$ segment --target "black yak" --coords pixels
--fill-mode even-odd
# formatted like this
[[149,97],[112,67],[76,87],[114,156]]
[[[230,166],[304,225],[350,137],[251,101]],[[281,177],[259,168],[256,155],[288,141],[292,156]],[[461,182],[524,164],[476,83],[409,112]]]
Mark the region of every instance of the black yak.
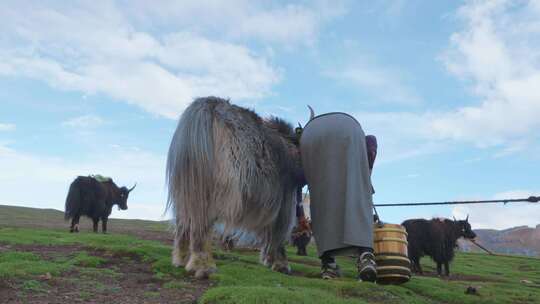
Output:
[[429,256],[436,262],[438,276],[442,275],[442,265],[444,265],[445,271],[445,275],[449,277],[449,264],[452,260],[454,256],[454,251],[457,246],[457,240],[462,237],[470,239],[474,239],[476,235],[471,229],[467,216],[465,220],[434,219],[430,220],[420,219],[405,220],[402,224],[406,229],[408,234],[408,253],[411,264],[412,271],[422,274],[422,269],[420,265],[420,258],[425,255]]
[[172,209],[176,219],[175,237],[172,264],[183,267],[197,278],[205,278],[217,269],[212,257],[211,234],[213,223],[224,223],[224,234],[235,229],[253,233],[261,250],[261,262],[274,270],[286,273],[290,272],[284,247],[294,218],[295,192],[301,185],[301,167],[298,149],[298,135],[291,125],[278,118],[263,119],[253,111],[231,104],[226,100],[216,97],[197,98],[182,114],[170,145],[167,163],[167,175],[169,196],[167,207]]
[[119,209],[127,210],[127,200],[130,192],[137,186],[135,185],[130,189],[123,187],[119,188],[110,178],[99,182],[96,178],[89,176],[79,176],[71,183],[65,205],[65,220],[72,219],[70,228],[70,232],[79,232],[79,219],[83,214],[93,220],[93,231],[97,233],[99,220],[102,220],[102,232],[106,234],[107,228],[107,222],[108,218],[111,213],[113,205],[118,205]]

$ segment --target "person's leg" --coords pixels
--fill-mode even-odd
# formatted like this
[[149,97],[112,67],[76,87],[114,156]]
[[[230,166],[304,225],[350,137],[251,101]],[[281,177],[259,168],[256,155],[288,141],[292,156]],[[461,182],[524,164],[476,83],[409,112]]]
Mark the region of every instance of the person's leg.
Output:
[[372,248],[364,247],[357,247],[358,249],[357,270],[358,268],[358,279],[361,281],[375,282],[377,278],[377,274],[375,258]]
[[341,272],[339,267],[336,262],[331,250],[330,251],[324,252],[322,256],[320,257],[322,266],[321,267],[321,277],[324,279],[333,279],[341,276]]

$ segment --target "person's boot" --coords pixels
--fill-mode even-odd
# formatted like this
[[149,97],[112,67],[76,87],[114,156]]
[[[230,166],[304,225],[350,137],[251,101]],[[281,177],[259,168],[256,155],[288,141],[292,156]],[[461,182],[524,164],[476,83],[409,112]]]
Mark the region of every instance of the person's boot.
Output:
[[322,279],[328,280],[329,279],[333,279],[341,277],[341,271],[337,263],[333,262],[334,263],[323,263],[321,269],[321,275]]
[[359,281],[375,282],[377,278],[377,273],[375,259],[373,253],[369,252],[363,252],[359,257],[357,261],[358,277]]

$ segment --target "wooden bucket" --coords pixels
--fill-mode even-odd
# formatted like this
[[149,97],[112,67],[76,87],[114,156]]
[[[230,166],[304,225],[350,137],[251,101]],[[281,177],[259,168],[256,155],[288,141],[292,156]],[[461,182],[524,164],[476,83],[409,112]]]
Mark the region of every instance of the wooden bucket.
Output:
[[394,224],[388,224],[380,225],[376,224],[374,228],[374,250],[377,267],[377,283],[382,284],[401,284],[407,282],[411,278],[410,261],[408,258],[407,245],[407,232],[403,226]]

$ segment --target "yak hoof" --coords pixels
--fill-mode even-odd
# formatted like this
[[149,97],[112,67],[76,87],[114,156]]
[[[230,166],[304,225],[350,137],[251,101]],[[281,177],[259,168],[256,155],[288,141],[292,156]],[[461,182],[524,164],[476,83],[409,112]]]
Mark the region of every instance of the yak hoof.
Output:
[[195,278],[200,280],[204,279],[208,279],[211,273],[212,274],[214,273],[218,270],[215,268],[210,268],[206,269],[200,269],[196,271],[195,272],[194,276]]
[[274,263],[271,268],[274,271],[289,275],[290,273],[291,275],[291,270],[290,266],[286,263]]
[[184,250],[177,247],[175,247],[172,252],[172,265],[176,267],[182,267],[186,266],[189,260],[190,254],[188,250]]
[[184,267],[186,266],[188,261],[189,255],[187,255],[183,257],[173,253],[172,260],[172,265],[176,267]]
[[185,267],[186,271],[190,274],[194,274],[195,278],[199,279],[203,279],[208,278],[209,275],[217,271],[217,267],[210,254],[206,253],[191,254],[190,259]]

